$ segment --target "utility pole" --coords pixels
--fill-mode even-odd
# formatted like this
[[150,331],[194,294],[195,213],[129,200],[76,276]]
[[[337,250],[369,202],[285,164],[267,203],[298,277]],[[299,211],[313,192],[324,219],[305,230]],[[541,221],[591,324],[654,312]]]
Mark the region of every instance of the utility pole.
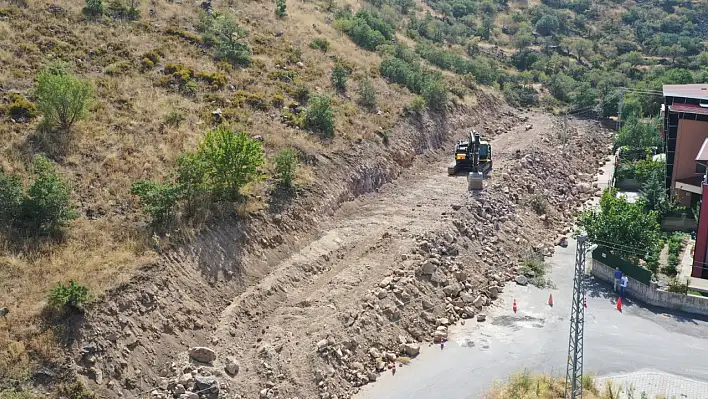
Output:
[[618,115],[617,128],[618,132],[621,127],[622,110],[624,99],[624,88],[620,88],[620,98],[618,104]]
[[565,385],[565,398],[569,399],[582,398],[583,392],[582,382],[583,370],[583,346],[584,324],[584,306],[585,294],[583,286],[583,281],[585,268],[586,252],[586,236],[582,233],[577,239],[574,285],[570,325],[570,331],[568,355],[567,370]]

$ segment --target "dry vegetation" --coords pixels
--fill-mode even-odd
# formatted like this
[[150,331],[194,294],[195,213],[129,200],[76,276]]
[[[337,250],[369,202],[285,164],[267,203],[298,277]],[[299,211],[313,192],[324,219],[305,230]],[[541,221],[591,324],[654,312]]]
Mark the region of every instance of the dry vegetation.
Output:
[[[218,124],[211,113],[220,108],[225,122],[236,129],[264,137],[267,159],[272,159],[279,149],[292,145],[306,160],[317,154],[343,150],[359,140],[382,142],[376,132],[391,128],[412,96],[407,90],[387,85],[378,75],[379,56],[360,49],[326,22],[326,13],[314,11],[323,6],[312,2],[289,2],[286,19],[277,19],[272,2],[213,2],[214,10],[234,10],[238,22],[250,31],[247,41],[253,49],[253,64],[246,69],[216,63],[211,52],[189,41],[197,34],[200,7],[193,3],[141,2],[139,21],[87,20],[82,14],[83,0],[9,2],[0,2],[0,96],[5,104],[14,91],[33,101],[34,78],[41,67],[57,57],[69,62],[75,73],[91,80],[96,96],[85,120],[78,122],[67,136],[41,130],[41,117],[15,121],[0,112],[0,168],[26,176],[33,154],[44,153],[59,165],[61,175],[72,185],[73,200],[79,208],[80,218],[72,222],[59,242],[37,242],[18,244],[8,237],[0,246],[0,305],[10,308],[10,321],[0,323],[0,379],[7,381],[26,378],[32,360],[51,359],[55,350],[51,330],[43,329],[40,316],[49,290],[57,283],[73,279],[90,287],[94,297],[131,276],[133,270],[154,260],[154,243],[138,204],[129,194],[130,184],[137,179],[164,179],[180,153],[193,149],[205,131]],[[292,101],[295,85],[306,85],[312,93],[326,93],[334,97],[337,134],[330,140],[322,140],[308,132],[286,126],[281,120],[282,106]],[[165,67],[178,63],[203,74],[193,95],[184,95],[164,85]],[[346,95],[336,95],[329,78],[335,54],[354,68]],[[370,77],[377,92],[380,113],[366,111],[356,103],[359,78]],[[249,203],[236,205],[238,211],[258,209],[273,185],[268,180],[248,187]],[[316,37],[326,37],[331,45],[327,53],[309,47],[309,41]],[[272,77],[285,67],[298,75],[294,82],[281,81]],[[299,170],[298,181],[306,184],[311,173],[307,164]],[[219,72],[225,75],[226,85],[208,82]],[[156,62],[144,62],[151,55]]]
[[[527,399],[560,399],[565,397],[565,378],[523,371],[510,376],[507,382],[497,384],[484,398],[489,399],[506,399],[510,398]],[[591,399],[615,399],[629,395],[629,398],[650,398],[646,393],[636,391],[631,389],[625,391],[610,380],[606,380],[604,385],[599,390],[593,376],[585,375],[582,380],[583,390],[583,397]],[[658,396],[653,399],[667,399],[663,396]]]

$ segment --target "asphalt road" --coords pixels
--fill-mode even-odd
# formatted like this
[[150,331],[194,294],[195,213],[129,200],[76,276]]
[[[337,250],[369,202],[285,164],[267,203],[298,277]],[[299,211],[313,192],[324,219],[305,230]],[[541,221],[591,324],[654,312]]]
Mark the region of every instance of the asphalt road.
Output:
[[[451,330],[450,340],[442,351],[438,346],[424,348],[419,357],[398,371],[394,377],[389,372],[379,378],[377,382],[366,387],[354,398],[363,399],[379,399],[480,398],[491,388],[493,383],[506,378],[512,373],[526,369],[533,371],[565,375],[569,333],[575,241],[571,239],[568,248],[559,248],[550,260],[550,275],[556,286],[554,290],[507,284],[501,298],[490,311],[486,322],[479,323],[472,321]],[[708,383],[708,321],[684,314],[649,308],[626,299],[623,312],[616,311],[616,297],[611,291],[611,287],[588,277],[585,284],[588,290],[585,328],[584,363],[585,373],[599,377],[641,372],[645,377],[663,373]],[[518,313],[511,311],[514,297],[517,301]],[[553,293],[554,307],[547,306],[548,298]],[[702,399],[705,392],[697,396],[688,394],[689,399]]]

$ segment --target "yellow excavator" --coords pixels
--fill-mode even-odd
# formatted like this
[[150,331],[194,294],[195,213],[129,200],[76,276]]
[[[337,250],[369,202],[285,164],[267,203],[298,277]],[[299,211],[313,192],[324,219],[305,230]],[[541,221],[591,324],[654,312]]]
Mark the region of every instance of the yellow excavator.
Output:
[[469,171],[468,178],[468,186],[470,190],[479,190],[483,189],[483,179],[492,171],[492,146],[488,141],[482,140],[480,135],[476,130],[469,134],[468,140],[458,140],[456,144],[455,153],[455,160],[448,168],[448,175],[455,175],[462,171]]

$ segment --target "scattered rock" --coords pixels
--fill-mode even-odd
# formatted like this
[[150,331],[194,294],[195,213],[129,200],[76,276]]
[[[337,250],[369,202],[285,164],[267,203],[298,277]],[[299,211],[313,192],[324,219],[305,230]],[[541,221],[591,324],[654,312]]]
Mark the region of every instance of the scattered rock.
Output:
[[365,368],[363,364],[359,362],[352,362],[349,367],[351,369],[360,372],[365,370]]
[[429,259],[423,263],[420,270],[422,275],[431,275],[435,272],[436,268],[436,265]]
[[486,298],[481,295],[480,295],[474,300],[473,305],[476,307],[480,308],[486,304]]
[[321,352],[325,350],[328,346],[328,341],[327,339],[323,339],[319,341],[316,344],[318,352]]
[[193,347],[189,349],[189,357],[194,360],[198,362],[208,364],[212,362],[216,359],[216,353],[212,349],[205,347]]
[[195,378],[195,383],[196,381],[195,388],[199,391],[208,391],[212,393],[216,393],[219,392],[219,384],[217,380],[214,376],[207,376],[197,375]]
[[227,357],[226,359],[225,368],[226,373],[230,375],[231,376],[236,376],[238,373],[240,368],[240,364],[239,363],[235,358],[231,357]]
[[372,346],[369,350],[369,354],[372,358],[377,359],[382,357],[381,353],[380,352],[377,348],[373,347]]
[[479,313],[477,316],[477,321],[480,322],[484,322],[486,319],[486,314],[484,313]]
[[526,276],[522,275],[519,275],[515,278],[515,282],[519,285],[526,286],[528,283],[528,279]]
[[462,289],[462,287],[458,282],[454,282],[454,283],[448,285],[444,287],[443,292],[448,296],[454,297],[457,296]]

